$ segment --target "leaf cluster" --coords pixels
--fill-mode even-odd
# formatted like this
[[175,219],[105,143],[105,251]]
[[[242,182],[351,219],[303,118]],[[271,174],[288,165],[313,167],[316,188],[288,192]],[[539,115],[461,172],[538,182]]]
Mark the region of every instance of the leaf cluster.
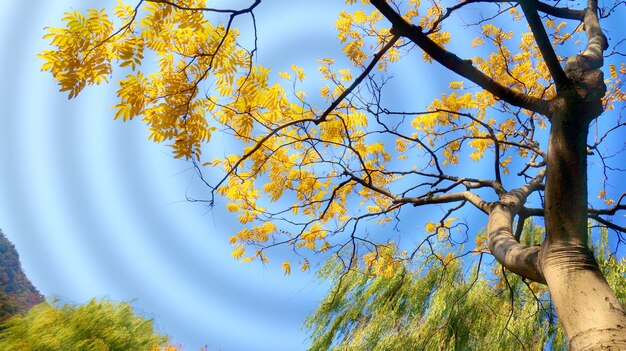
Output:
[[161,345],[167,343],[167,338],[155,332],[153,322],[136,314],[130,304],[124,302],[118,303],[107,300],[97,300],[93,299],[83,305],[75,305],[71,304],[57,305],[45,302],[35,306],[26,314],[13,316],[2,325],[3,329],[0,333],[0,351],[23,351],[38,350],[61,351],[68,350],[89,351],[130,350],[148,350],[155,345]]

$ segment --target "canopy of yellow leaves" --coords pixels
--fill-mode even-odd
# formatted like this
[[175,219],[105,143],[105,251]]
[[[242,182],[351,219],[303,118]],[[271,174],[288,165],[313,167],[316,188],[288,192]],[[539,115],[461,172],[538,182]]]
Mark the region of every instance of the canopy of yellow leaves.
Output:
[[[359,103],[359,97],[341,100],[331,112],[314,106],[299,86],[308,79],[304,68],[293,65],[290,72],[273,73],[270,69],[254,63],[252,52],[239,43],[240,32],[229,23],[216,23],[203,11],[184,11],[162,2],[140,1],[141,8],[135,8],[120,0],[110,13],[103,9],[65,13],[63,28],[49,28],[45,36],[52,48],[41,53],[42,70],[49,71],[69,98],[75,97],[85,86],[108,82],[115,70],[128,74],[118,82],[115,118],[127,121],[139,116],[148,127],[151,141],[169,144],[175,157],[194,161],[199,165],[215,167],[226,175],[215,191],[228,200],[227,209],[237,213],[244,228],[231,237],[234,258],[249,261],[257,258],[266,263],[264,247],[286,242],[297,249],[321,252],[333,247],[332,234],[349,231],[348,224],[361,214],[359,203],[368,217],[379,217],[378,223],[388,223],[399,206],[394,202],[393,191],[402,178],[402,172],[388,172],[391,162],[397,168],[418,170],[409,155],[419,152],[427,157],[424,168],[434,166],[436,157],[442,158],[442,166],[456,166],[463,154],[478,162],[496,150],[503,156],[499,165],[507,173],[512,151],[528,158],[532,140],[519,138],[519,120],[498,112],[512,112],[488,93],[459,81],[449,82],[450,92],[444,93],[427,107],[427,113],[416,114],[400,136],[384,139],[368,129],[378,124],[375,106]],[[549,98],[556,93],[531,32],[515,36],[492,24],[484,24],[471,46],[485,48],[489,55],[472,58],[472,64],[504,86],[534,97]],[[338,67],[332,58],[319,59],[319,72],[323,83],[319,95],[328,104],[338,99],[361,73],[377,51],[391,40],[390,29],[385,26],[381,14],[366,7],[368,1],[346,0],[356,9],[339,13],[336,25],[338,36],[351,67]],[[402,17],[426,29],[432,28],[444,9],[440,6],[426,7],[418,0],[403,2]],[[219,156],[222,147],[211,143],[211,136],[218,131],[231,135],[243,148],[241,153],[207,161],[202,158],[202,150],[220,150],[211,156]],[[393,271],[392,250],[377,245],[377,250],[362,256],[362,261],[387,276]],[[620,79],[626,72],[623,63],[619,68],[611,66],[607,109],[611,109],[611,101],[624,100]],[[390,63],[397,61],[406,44],[400,39],[377,63],[378,70],[384,73]],[[549,21],[547,25],[555,42],[562,43],[572,38],[565,24]],[[438,28],[429,35],[434,42],[443,46],[450,42],[451,34]],[[178,0],[177,5],[191,8],[207,6],[205,0]],[[512,113],[529,116],[540,128],[546,125],[542,117],[524,110]],[[272,203],[286,206],[285,211],[271,212],[265,208]],[[438,232],[438,225],[430,221],[425,228],[426,233]],[[513,7],[510,14],[514,22],[521,17]],[[291,273],[290,262],[282,264],[285,274]],[[305,259],[299,268],[307,270],[310,264]],[[247,247],[255,247],[254,254],[246,255]],[[279,230],[278,220],[288,224]]]

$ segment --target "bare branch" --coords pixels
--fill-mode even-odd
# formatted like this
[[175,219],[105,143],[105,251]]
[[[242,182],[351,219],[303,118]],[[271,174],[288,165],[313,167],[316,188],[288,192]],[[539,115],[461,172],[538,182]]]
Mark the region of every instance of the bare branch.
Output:
[[591,218],[602,224],[608,228],[625,233],[626,233],[626,227],[622,226],[620,226],[599,216],[600,215],[590,215],[590,219]]
[[622,203],[622,202],[626,197],[626,193],[622,193],[617,201],[614,206],[611,207],[606,209],[589,209],[589,214],[594,215],[614,215],[617,211],[622,210],[626,210],[626,204]]
[[396,43],[399,38],[399,35],[394,35],[388,43],[378,52],[374,55],[371,61],[364,71],[356,78],[348,88],[344,90],[340,96],[331,103],[331,104],[318,119],[314,124],[318,124],[326,120],[328,116],[339,104],[342,101],[368,76],[371,71],[388,50]]
[[255,0],[253,4],[246,8],[240,10],[226,9],[213,8],[203,7],[192,7],[184,6],[168,0],[144,0],[147,2],[166,4],[180,10],[191,11],[199,11],[221,13],[228,13],[234,16],[250,12],[261,3],[261,0]]
[[464,191],[466,192],[453,193],[424,197],[403,197],[394,199],[394,203],[400,203],[398,204],[406,203],[411,204],[414,206],[420,206],[430,204],[438,204],[455,202],[468,201],[485,213],[488,214],[490,210],[491,204],[485,201],[475,194],[469,191]]
[[538,10],[552,16],[566,19],[579,20],[583,21],[585,12],[584,10],[579,10],[571,9],[564,7],[557,7],[544,3],[540,1],[537,1],[536,6]]
[[543,25],[541,19],[538,14],[536,0],[520,0],[520,4],[534,36],[536,42],[558,90],[560,88],[567,82],[567,78],[562,68]]
[[530,194],[542,187],[542,180],[545,174],[545,169],[542,169],[536,177],[531,182],[500,197],[500,200],[493,205],[489,215],[488,225],[487,229],[488,233],[488,244],[491,252],[501,264],[509,270],[525,278],[541,283],[545,283],[539,260],[540,246],[533,246],[529,247],[518,242],[512,231],[513,217],[523,209],[523,205]]

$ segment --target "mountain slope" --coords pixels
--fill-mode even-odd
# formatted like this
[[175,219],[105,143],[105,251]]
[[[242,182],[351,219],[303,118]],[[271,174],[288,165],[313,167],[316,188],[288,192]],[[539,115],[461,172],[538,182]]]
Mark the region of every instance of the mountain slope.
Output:
[[13,244],[5,237],[4,233],[0,229],[0,323],[4,322],[7,318],[17,313],[25,312],[35,305],[44,301],[43,297],[24,274],[21,267],[18,254]]

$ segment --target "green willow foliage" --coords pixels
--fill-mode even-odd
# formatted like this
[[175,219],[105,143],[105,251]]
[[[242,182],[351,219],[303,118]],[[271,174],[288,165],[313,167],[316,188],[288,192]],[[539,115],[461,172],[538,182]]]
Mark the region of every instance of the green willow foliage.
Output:
[[[500,265],[495,264],[490,272],[486,272],[484,259],[479,267],[478,260],[465,272],[459,258],[445,264],[433,255],[416,266],[405,264],[390,277],[374,274],[369,270],[351,269],[346,273],[340,260],[330,259],[320,271],[320,278],[334,282],[331,292],[304,324],[311,333],[311,350],[403,350],[560,350],[567,350],[567,340],[557,321],[547,290],[544,286],[535,283],[527,284],[514,274],[503,275]],[[605,232],[600,235],[595,246],[599,264],[622,303],[626,302],[626,282],[623,278],[626,268],[626,260],[617,261],[607,250],[607,237]],[[542,227],[533,227],[523,235],[529,242],[540,239]]]
[[152,321],[145,319],[134,314],[132,307],[129,303],[118,303],[106,300],[99,301],[92,300],[83,305],[76,305],[68,304],[57,307],[45,302],[33,307],[27,314],[14,316],[3,325],[5,329],[0,332],[0,351],[28,351],[32,350],[59,351],[75,350],[80,351],[141,350],[150,350],[153,345],[163,345],[168,338],[155,333]]

